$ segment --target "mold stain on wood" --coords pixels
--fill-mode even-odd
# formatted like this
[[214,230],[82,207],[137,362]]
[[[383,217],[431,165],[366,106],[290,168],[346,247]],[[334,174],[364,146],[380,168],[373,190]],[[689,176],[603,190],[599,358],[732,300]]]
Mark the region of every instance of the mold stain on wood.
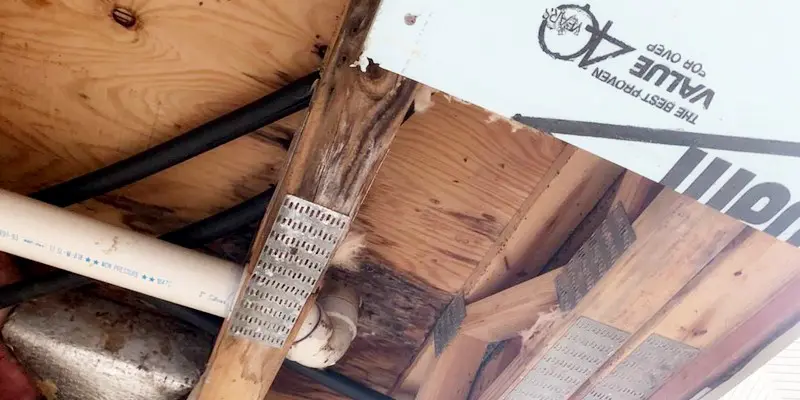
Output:
[[[328,43],[345,0],[312,0],[290,6],[279,0],[229,2],[211,7],[186,7],[187,0],[167,0],[156,3],[79,0],[26,0],[25,2],[0,2],[0,140],[1,188],[28,193],[106,165],[168,139],[261,96],[319,67],[320,59],[308,50],[316,43]],[[257,193],[275,182],[291,135],[302,120],[302,115],[282,121],[147,179],[148,191],[135,184],[118,194],[140,203],[151,203],[174,210],[179,220],[192,221],[208,216],[215,208],[225,208]],[[111,207],[94,204],[80,211],[121,226],[126,223]],[[231,195],[230,181],[259,175],[247,189]],[[258,82],[246,76],[261,77]]]
[[[0,188],[28,193],[103,166],[166,140],[263,95],[317,68],[346,1],[313,0],[289,5],[281,0],[221,2],[211,1],[165,0],[158,4],[84,0],[26,0],[22,2],[0,2],[0,141]],[[355,223],[368,232],[371,266],[352,278],[366,289],[373,305],[365,306],[362,333],[341,365],[342,372],[375,387],[391,387],[420,347],[443,306],[460,286],[564,146],[552,137],[531,133],[513,134],[502,124],[485,125],[486,113],[476,107],[448,101],[439,95],[430,110],[414,116],[402,127]],[[223,210],[256,194],[277,181],[291,138],[305,115],[302,112],[134,185],[71,208],[81,214],[155,235],[164,233]],[[215,253],[238,262],[244,261],[255,225],[207,246]],[[132,31],[111,18],[115,6],[128,7],[136,21]]]
[[[377,264],[365,264],[359,272],[331,268],[327,278],[354,286],[361,297],[362,305],[359,311],[358,334],[347,354],[331,369],[382,392],[390,388],[423,344],[439,313],[452,299],[452,295],[400,275],[389,267]],[[309,399],[318,398],[304,385],[297,385],[285,376],[278,380],[277,391]]]
[[94,199],[103,204],[109,205],[122,212],[122,220],[125,225],[133,230],[154,234],[161,231],[173,229],[190,223],[190,221],[186,221],[175,215],[175,211],[170,208],[139,202],[129,198],[112,194],[107,194]]
[[[325,279],[341,282],[355,287],[361,297],[362,304],[359,310],[358,335],[343,359],[332,368],[342,374],[381,391],[390,388],[425,342],[426,337],[432,328],[439,313],[452,299],[452,295],[434,288],[415,277],[400,274],[371,250],[361,258],[370,260],[357,272],[334,268],[330,269]],[[239,263],[246,261],[248,249],[257,226],[253,224],[228,237],[216,241],[206,247],[214,254]],[[319,385],[307,385],[303,378],[284,370],[278,377],[275,387],[278,392],[304,399],[323,399],[338,398],[327,390],[319,391]]]

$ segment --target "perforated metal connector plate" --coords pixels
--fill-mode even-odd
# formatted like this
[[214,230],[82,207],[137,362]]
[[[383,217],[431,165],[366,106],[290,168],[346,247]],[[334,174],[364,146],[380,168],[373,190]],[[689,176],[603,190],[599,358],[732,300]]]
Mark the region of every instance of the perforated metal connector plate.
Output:
[[669,377],[697,355],[699,350],[683,343],[655,334],[653,334],[642,343],[606,377],[583,399],[588,400],[644,400],[650,398],[653,393],[666,382]]
[[436,357],[440,356],[448,344],[457,334],[462,322],[466,316],[466,306],[464,297],[461,295],[457,295],[440,315],[433,328],[434,346]]
[[582,383],[592,375],[627,339],[630,335],[626,332],[585,317],[580,317],[532,369],[508,397],[509,400],[562,400],[568,397],[578,389]]
[[585,241],[556,278],[556,288],[559,305],[561,310],[568,311],[576,307],[578,303],[599,281],[636,239],[635,233],[622,206],[617,204],[590,237]]
[[332,256],[337,245],[343,238],[350,223],[349,217],[313,203],[288,194],[282,202],[281,207],[261,253],[253,275],[245,291],[241,304],[231,312],[231,334],[260,341],[272,347],[282,347],[298,317],[304,304],[313,291],[325,267]]

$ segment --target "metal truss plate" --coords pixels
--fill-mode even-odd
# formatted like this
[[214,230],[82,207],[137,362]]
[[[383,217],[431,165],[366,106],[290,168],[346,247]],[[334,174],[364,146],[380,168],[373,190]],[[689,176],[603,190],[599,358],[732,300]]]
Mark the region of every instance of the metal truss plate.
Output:
[[433,329],[434,345],[435,353],[437,357],[443,352],[448,344],[457,334],[462,322],[466,316],[466,306],[464,297],[458,294],[445,309],[435,324]]
[[282,202],[278,215],[268,236],[257,265],[244,293],[242,301],[232,312],[231,334],[260,341],[271,347],[282,347],[297,319],[303,306],[315,287],[338,244],[346,233],[350,223],[349,217],[316,204],[288,194]]
[[596,284],[635,240],[635,233],[624,210],[620,205],[615,205],[608,216],[584,243],[566,265],[563,270],[556,278],[556,290],[560,309],[566,311],[573,309],[578,303]]
[[618,349],[630,335],[628,333],[585,317],[580,317],[544,356],[526,376],[507,398],[511,400],[562,400],[568,397]]
[[644,341],[585,397],[586,400],[644,400],[648,398],[675,372],[698,354],[699,350],[686,344],[653,334]]

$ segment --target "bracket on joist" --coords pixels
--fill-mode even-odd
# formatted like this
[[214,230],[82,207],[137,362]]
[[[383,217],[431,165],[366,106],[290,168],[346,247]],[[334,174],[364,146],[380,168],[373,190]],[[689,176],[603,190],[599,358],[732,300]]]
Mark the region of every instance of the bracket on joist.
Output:
[[[305,122],[292,141],[282,178],[272,199],[294,198],[312,208],[320,207],[337,214],[341,221],[354,218],[412,101],[416,87],[415,82],[369,64],[365,72],[350,66],[358,59],[379,3],[373,0],[351,0],[346,11],[336,41],[326,55],[321,77],[316,87]],[[260,400],[266,395],[292,343],[299,324],[285,331],[291,321],[301,320],[310,308],[308,302],[298,314],[296,306],[287,311],[287,318],[254,298],[262,295],[253,291],[252,282],[279,273],[264,263],[280,264],[279,260],[261,259],[260,254],[266,243],[277,238],[268,236],[280,217],[283,203],[272,201],[258,231],[234,307],[234,317],[227,319],[218,338],[203,381],[195,392],[198,400]],[[274,337],[264,334],[263,327],[251,328],[250,323],[257,325],[275,323],[275,316],[283,329],[283,334]],[[311,279],[302,290],[291,294],[299,306],[316,282]],[[326,257],[313,260],[316,264],[312,278],[323,275],[329,261]],[[335,239],[324,244],[326,254],[334,252],[339,240]],[[336,227],[336,236],[344,237],[348,224]],[[266,247],[284,248],[279,243],[284,237]],[[250,315],[253,308],[259,312]]]

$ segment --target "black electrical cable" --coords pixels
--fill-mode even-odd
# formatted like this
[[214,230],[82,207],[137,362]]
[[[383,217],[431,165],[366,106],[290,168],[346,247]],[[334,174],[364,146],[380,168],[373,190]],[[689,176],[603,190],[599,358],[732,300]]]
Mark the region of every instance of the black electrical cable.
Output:
[[[41,191],[32,196],[39,200],[62,206],[69,205],[76,201],[83,201],[85,196],[90,193],[89,189],[102,186],[91,182],[88,185],[84,182],[106,174],[102,172],[111,168],[112,174],[118,174],[139,179],[147,175],[129,171],[137,167],[149,154],[158,156],[165,151],[172,151],[174,147],[170,144],[179,140],[183,143],[207,140],[213,136],[223,137],[225,133],[226,118],[247,118],[253,112],[252,118],[256,118],[257,106],[269,103],[271,96],[279,94],[282,90],[274,93],[192,131],[183,136],[110,166]],[[270,189],[228,210],[161,236],[162,240],[188,248],[200,247],[214,239],[228,235],[240,227],[257,221],[261,218],[274,191],[274,186]],[[41,278],[23,281],[0,287],[0,308],[8,307],[49,294],[71,290],[88,284],[92,282],[89,278],[64,271],[58,271]],[[309,82],[302,82],[319,74],[315,73],[291,84],[287,88],[298,85],[288,90],[290,94],[299,91]],[[69,202],[54,199],[60,192],[77,189],[82,195],[70,197]],[[106,179],[104,189],[113,190],[121,187],[122,181],[114,182]],[[403,123],[416,113],[413,103],[403,118]],[[210,124],[216,124],[217,129],[223,130],[220,134],[209,136]],[[200,320],[187,313],[186,318],[196,320],[196,324],[208,326],[208,322]],[[165,307],[175,308],[170,302],[158,301]],[[308,99],[303,103],[298,101],[298,105],[307,106]],[[91,190],[91,196],[99,194]],[[173,313],[182,311],[174,308]],[[185,155],[191,152],[180,151]],[[237,134],[244,131],[238,129]]]
[[[30,197],[50,204],[63,207],[109,192],[175,165],[301,110],[309,106],[313,85],[319,75],[315,72],[269,95],[160,145],[111,165],[35,193]],[[257,196],[221,213],[161,236],[162,240],[186,247],[198,247],[216,238],[224,236],[245,225],[259,220],[263,215],[274,191],[274,187]],[[60,271],[34,281],[25,281],[0,287],[0,309],[44,295],[76,288],[92,282],[89,278],[64,271]],[[343,395],[359,400],[391,400],[391,398],[333,371],[312,369],[286,359],[283,365],[289,369],[314,380]],[[150,298],[151,305],[213,335],[217,334],[222,323],[222,318],[155,298]],[[403,118],[403,123],[415,114],[415,108],[413,103]]]
[[261,220],[274,193],[274,185],[269,189],[239,204],[232,208],[172,232],[167,233],[159,237],[164,241],[184,247],[191,248],[199,247],[208,243],[215,239],[226,236],[247,225]]
[[[170,167],[260,128],[307,107],[310,101],[313,84],[319,76],[318,72],[314,72],[270,94],[162,144],[111,165],[32,194],[32,198],[54,205],[64,207],[119,188]],[[198,247],[216,238],[227,235],[237,228],[260,219],[273,193],[273,188],[231,209],[162,236],[162,240],[186,247]],[[69,290],[88,284],[92,280],[79,275],[60,271],[33,281],[25,281],[0,287],[0,307],[6,307],[51,293]]]
[[[266,191],[230,209],[187,226],[183,228],[161,236],[164,240],[187,247],[197,247],[219,237],[224,236],[243,226],[260,220],[265,212],[274,190],[274,186]],[[20,282],[0,287],[0,309],[12,306],[45,295],[77,288],[92,282],[89,278],[64,271],[58,271],[42,278]],[[357,400],[391,400],[391,398],[365,386],[345,376],[329,370],[318,370],[306,367],[286,359],[283,365],[289,369],[309,378],[341,394]],[[152,306],[163,312],[194,326],[216,337],[223,322],[223,318],[149,296],[146,301]]]
[[365,386],[343,375],[333,371],[308,368],[290,360],[284,360],[283,366],[290,370],[309,378],[341,394],[357,400],[392,400],[392,398]]
[[[34,193],[32,198],[54,205],[64,207],[119,188],[212,149],[307,107],[310,101],[313,84],[319,76],[318,72],[314,72],[270,94],[162,144],[109,166]],[[231,209],[162,236],[162,240],[186,247],[198,247],[216,238],[227,235],[237,228],[260,219],[273,193],[273,188]],[[51,293],[69,290],[88,284],[92,280],[79,275],[60,271],[36,280],[20,282],[0,287],[0,307],[6,307]]]
[[27,280],[5,285],[0,288],[0,309],[8,307],[46,295],[73,289],[83,286],[91,282],[91,280],[81,275],[74,274],[66,271],[59,270],[42,277],[31,280]]
[[119,188],[180,163],[308,107],[312,93],[313,84],[319,77],[318,72],[314,72],[272,93],[164,143],[108,166],[34,193],[30,197],[50,204],[63,207],[83,201]]

